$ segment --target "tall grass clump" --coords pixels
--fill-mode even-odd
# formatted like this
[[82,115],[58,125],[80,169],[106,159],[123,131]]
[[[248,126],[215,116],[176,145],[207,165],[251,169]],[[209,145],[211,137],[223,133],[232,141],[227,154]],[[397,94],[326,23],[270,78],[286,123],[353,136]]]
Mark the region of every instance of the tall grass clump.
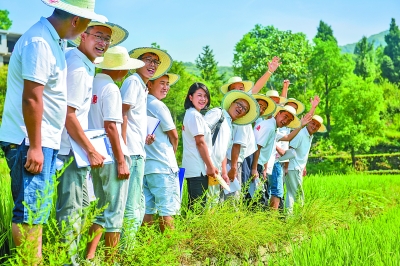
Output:
[[3,262],[1,258],[10,253],[10,249],[13,247],[13,243],[11,231],[11,226],[12,222],[11,221],[12,217],[13,201],[11,191],[11,180],[9,174],[8,168],[5,159],[0,159],[0,199],[1,197],[0,204],[0,263]]

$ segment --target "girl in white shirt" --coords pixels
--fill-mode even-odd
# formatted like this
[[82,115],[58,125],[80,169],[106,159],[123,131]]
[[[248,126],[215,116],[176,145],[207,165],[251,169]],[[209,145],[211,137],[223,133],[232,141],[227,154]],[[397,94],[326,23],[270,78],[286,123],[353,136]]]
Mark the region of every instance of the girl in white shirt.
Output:
[[205,192],[208,190],[208,176],[213,177],[218,174],[218,170],[213,164],[211,160],[212,141],[211,132],[200,111],[209,107],[210,103],[210,95],[207,87],[201,83],[195,83],[189,88],[184,105],[186,112],[184,118],[182,130],[183,146],[183,154],[182,167],[185,168],[185,176],[188,186],[189,204],[189,208],[192,208],[195,200],[201,198],[201,202],[204,207],[206,200]]

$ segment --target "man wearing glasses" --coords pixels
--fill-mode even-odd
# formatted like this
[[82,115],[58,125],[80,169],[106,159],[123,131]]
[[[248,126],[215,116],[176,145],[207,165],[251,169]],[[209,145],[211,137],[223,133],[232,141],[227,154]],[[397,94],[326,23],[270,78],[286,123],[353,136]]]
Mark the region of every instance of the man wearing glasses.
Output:
[[[88,128],[88,116],[91,103],[93,82],[95,71],[94,59],[103,56],[111,44],[111,37],[115,34],[115,45],[121,42],[126,38],[127,34],[126,30],[119,26],[114,24],[95,22],[91,22],[84,33],[71,42],[79,47],[70,50],[66,53],[67,69],[67,112],[65,126],[61,139],[61,145],[57,158],[64,163],[68,163],[72,156],[72,162],[65,170],[60,178],[57,190],[56,217],[61,227],[62,220],[71,228],[65,240],[71,242],[70,255],[74,264],[77,251],[78,243],[73,239],[75,235],[79,235],[83,208],[89,205],[88,193],[86,183],[86,178],[87,174],[90,169],[102,167],[104,158],[100,153],[98,153],[84,133]],[[69,137],[75,140],[85,151],[88,157],[90,163],[90,167],[86,167],[78,168],[73,154],[70,142]]]
[[[122,107],[123,122],[122,127],[122,136],[127,146],[132,163],[130,173],[128,195],[125,212],[125,219],[127,223],[128,232],[124,232],[124,237],[128,237],[129,240],[134,237],[135,233],[143,221],[145,209],[144,203],[143,184],[145,155],[144,145],[153,143],[156,136],[147,133],[147,97],[148,91],[146,85],[150,78],[155,79],[165,74],[171,66],[172,62],[172,58],[165,52],[156,48],[145,47],[133,49],[130,53],[130,57],[136,59],[142,60],[145,64],[142,68],[136,69],[137,72],[126,78],[121,87]],[[132,241],[126,241],[127,244]]]

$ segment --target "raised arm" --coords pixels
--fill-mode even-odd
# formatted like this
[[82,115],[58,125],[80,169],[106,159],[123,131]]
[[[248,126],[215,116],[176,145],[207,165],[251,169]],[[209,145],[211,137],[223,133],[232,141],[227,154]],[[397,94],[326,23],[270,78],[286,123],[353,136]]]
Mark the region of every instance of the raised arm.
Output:
[[257,94],[264,86],[272,75],[280,65],[281,64],[280,59],[279,57],[275,56],[274,56],[271,62],[268,62],[268,69],[262,77],[260,77],[258,81],[257,81],[252,89],[252,93],[255,94]]
[[283,81],[283,86],[281,94],[281,96],[287,98],[287,95],[290,83],[290,80],[287,79]]

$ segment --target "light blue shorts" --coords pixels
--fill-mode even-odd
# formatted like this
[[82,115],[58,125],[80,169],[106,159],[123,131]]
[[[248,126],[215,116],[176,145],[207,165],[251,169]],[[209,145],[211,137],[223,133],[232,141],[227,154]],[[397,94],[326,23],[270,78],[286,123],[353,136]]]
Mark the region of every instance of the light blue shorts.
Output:
[[145,214],[153,214],[157,213],[161,216],[170,216],[178,214],[180,207],[180,203],[181,199],[180,196],[179,181],[178,172],[174,173],[166,174],[157,173],[145,175],[143,184],[144,188],[145,202]]

